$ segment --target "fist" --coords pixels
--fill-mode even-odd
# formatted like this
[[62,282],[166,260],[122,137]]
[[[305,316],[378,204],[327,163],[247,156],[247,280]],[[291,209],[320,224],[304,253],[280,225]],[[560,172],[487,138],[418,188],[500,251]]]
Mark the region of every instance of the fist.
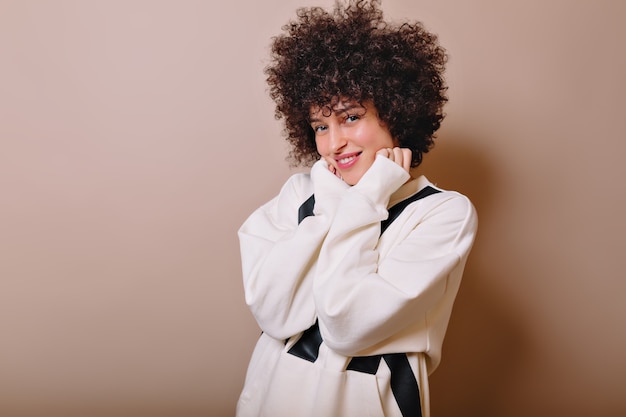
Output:
[[383,148],[377,151],[377,155],[380,155],[386,157],[400,166],[408,172],[409,172],[411,166],[412,156],[412,151],[407,148],[403,148],[396,147],[392,148]]

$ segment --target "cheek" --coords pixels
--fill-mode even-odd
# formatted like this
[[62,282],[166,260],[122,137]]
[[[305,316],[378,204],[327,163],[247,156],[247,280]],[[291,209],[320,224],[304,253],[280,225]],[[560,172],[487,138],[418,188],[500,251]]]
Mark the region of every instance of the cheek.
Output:
[[390,138],[392,137],[386,137],[379,139],[378,145],[379,149],[386,148],[393,148],[394,146],[394,141]]
[[323,140],[315,139],[315,143],[316,147],[318,153],[323,156],[324,155],[327,153],[328,148]]
[[379,135],[379,140],[382,146],[383,147],[388,148],[392,148],[396,145],[396,141],[391,135],[389,131],[385,129],[381,129]]
[[391,137],[387,136],[382,133],[372,138],[368,143],[368,148],[374,151],[377,151],[384,148],[392,148],[395,146],[394,142]]
[[363,126],[358,135],[361,146],[369,148],[376,151],[385,148],[391,148],[395,146],[395,142],[387,130],[378,125],[372,126],[373,125]]
[[380,148],[392,148],[398,145],[395,143],[397,142],[396,140],[392,138],[390,133],[388,130],[381,128],[379,134],[377,135],[379,139]]

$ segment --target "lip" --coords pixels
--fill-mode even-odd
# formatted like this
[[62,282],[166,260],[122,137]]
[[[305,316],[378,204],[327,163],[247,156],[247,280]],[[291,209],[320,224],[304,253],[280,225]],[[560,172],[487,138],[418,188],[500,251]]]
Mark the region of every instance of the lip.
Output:
[[362,152],[353,152],[351,153],[345,153],[334,157],[338,168],[344,170],[349,168],[353,166],[358,160]]

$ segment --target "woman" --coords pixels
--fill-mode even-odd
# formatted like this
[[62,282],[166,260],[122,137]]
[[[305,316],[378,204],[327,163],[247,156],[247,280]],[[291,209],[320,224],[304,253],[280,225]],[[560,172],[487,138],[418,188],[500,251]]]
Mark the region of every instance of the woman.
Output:
[[446,87],[442,76],[446,57],[435,36],[416,23],[395,26],[384,22],[378,1],[350,1],[329,12],[319,8],[300,9],[297,16],[272,43],[272,61],[265,71],[278,118],[282,118],[295,162],[313,164],[309,174],[294,174],[276,197],[255,211],[239,229],[245,297],[262,331],[250,363],[237,410],[237,416],[297,417],[302,416],[429,416],[428,376],[440,362],[441,346],[465,264],[476,232],[476,216],[472,204],[461,194],[437,188],[423,176],[411,176],[412,168],[417,167],[433,144],[433,137],[442,120]]

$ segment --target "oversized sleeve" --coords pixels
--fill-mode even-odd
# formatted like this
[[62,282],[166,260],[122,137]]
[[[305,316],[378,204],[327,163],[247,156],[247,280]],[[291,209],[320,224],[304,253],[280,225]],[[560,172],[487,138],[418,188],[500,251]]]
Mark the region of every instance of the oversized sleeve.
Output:
[[[285,339],[309,327],[314,323],[316,315],[312,292],[312,285],[314,266],[322,243],[329,228],[330,219],[334,212],[333,200],[337,200],[343,189],[342,181],[334,177],[323,164],[316,164],[311,171],[311,181],[306,174],[297,174],[291,177],[280,191],[279,195],[258,209],[244,222],[238,233],[240,243],[245,300],[261,329],[269,335],[278,339]],[[313,191],[316,195],[315,216],[308,217],[298,224],[298,208],[310,196]]]
[[390,195],[407,178],[402,176],[403,170],[393,162],[380,156],[358,183],[342,199],[320,252],[314,287],[315,300],[323,339],[330,348],[347,356],[356,356],[415,323],[419,317],[424,317],[446,294],[447,280],[450,274],[467,255],[473,242],[476,228],[475,211],[468,199],[457,193],[448,193],[443,197],[430,197],[438,201],[415,224],[411,231],[382,258],[377,247],[380,235],[380,222],[388,216],[387,205]]

